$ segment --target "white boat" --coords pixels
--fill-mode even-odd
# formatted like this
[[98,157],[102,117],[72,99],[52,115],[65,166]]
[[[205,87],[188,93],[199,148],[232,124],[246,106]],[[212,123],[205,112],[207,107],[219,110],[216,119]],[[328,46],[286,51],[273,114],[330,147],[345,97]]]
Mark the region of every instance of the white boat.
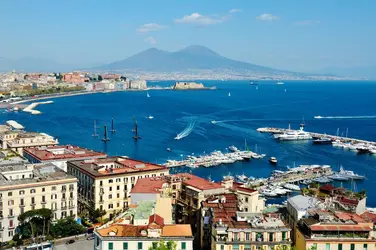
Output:
[[369,149],[369,153],[372,154],[376,154],[376,147],[372,147]]
[[338,181],[348,181],[350,178],[344,175],[342,175],[337,173],[335,174],[334,174],[328,177],[330,178],[330,179]]
[[275,84],[279,85],[283,85],[284,83],[285,82],[279,81]]
[[265,196],[274,197],[275,197],[278,195],[274,192],[275,191],[267,188],[263,188],[265,189],[260,189],[260,193]]
[[150,96],[148,92],[147,91],[147,96],[149,99]]
[[277,160],[276,157],[271,157],[269,160],[270,163],[273,164],[277,164]]
[[211,121],[212,124],[216,124],[216,121],[214,120]]
[[300,191],[300,187],[297,185],[289,183],[285,183],[284,185],[283,183],[283,187],[287,188],[288,189],[296,191]]
[[357,180],[360,180],[365,178],[366,177],[358,174],[357,174],[350,170],[344,170],[342,166],[340,168],[340,172],[339,170],[338,175],[342,176],[346,178]]
[[245,182],[249,179],[248,178],[246,175],[242,174],[243,175],[236,175],[236,177],[239,181],[244,182]]
[[314,181],[321,184],[326,183],[328,183],[332,181],[328,178],[324,176],[322,177],[318,177],[312,180]]
[[153,119],[155,117],[151,116],[148,116],[147,119]]
[[233,152],[237,152],[240,150],[235,147],[236,146],[231,145],[230,147],[229,145],[229,150]]
[[315,119],[322,119],[324,117],[320,116],[314,116]]
[[231,93],[229,91],[228,96],[231,97]]
[[304,126],[302,123],[298,131],[289,131],[282,134],[276,135],[275,136],[276,139],[283,141],[287,141],[302,140],[311,140],[312,138],[311,134],[307,132],[304,131]]

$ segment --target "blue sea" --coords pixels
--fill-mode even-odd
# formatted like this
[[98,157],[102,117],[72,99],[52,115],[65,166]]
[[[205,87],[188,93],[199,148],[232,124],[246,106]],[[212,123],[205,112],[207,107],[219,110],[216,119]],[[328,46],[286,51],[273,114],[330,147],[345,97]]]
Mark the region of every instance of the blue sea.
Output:
[[[162,163],[169,159],[180,159],[192,154],[197,155],[216,150],[226,151],[228,146],[235,145],[242,150],[246,140],[249,148],[268,155],[264,159],[219,166],[210,168],[176,168],[171,172],[180,172],[189,171],[200,176],[218,181],[226,174],[243,174],[256,177],[267,177],[275,169],[285,170],[287,166],[306,164],[329,164],[337,171],[342,164],[344,168],[366,176],[366,180],[352,184],[348,182],[335,184],[354,189],[368,191],[368,206],[376,206],[376,195],[372,192],[376,184],[376,155],[361,155],[327,145],[313,145],[309,142],[290,142],[280,143],[275,141],[270,134],[261,134],[255,130],[260,127],[280,127],[287,128],[289,124],[297,129],[304,119],[306,130],[330,134],[345,134],[347,129],[349,137],[376,141],[376,82],[311,81],[285,81],[285,85],[278,85],[274,82],[260,81],[258,89],[247,81],[202,81],[206,86],[216,86],[217,90],[174,91],[168,90],[150,90],[148,99],[145,91],[104,93],[53,99],[54,103],[37,107],[43,115],[31,115],[24,112],[13,113],[2,112],[1,117],[2,122],[11,119],[18,121],[29,131],[45,132],[58,138],[61,144],[73,144],[105,152],[110,155],[123,155],[155,163]],[[103,134],[103,127],[106,123],[110,130],[111,118],[114,118],[116,133],[109,132],[111,141],[105,145],[100,139]],[[136,117],[139,127],[139,135],[143,138],[137,142],[132,139],[133,117]],[[173,85],[173,81],[149,82],[148,85],[168,86]],[[269,164],[267,159],[274,155],[278,160],[278,166],[274,167]],[[97,123],[99,138],[92,138],[94,119]],[[343,117],[336,119],[313,119],[318,116]],[[180,140],[173,140],[178,133],[187,136]],[[173,151],[167,152],[168,146]],[[212,119],[218,123],[212,124]],[[155,118],[148,119],[149,115]]]

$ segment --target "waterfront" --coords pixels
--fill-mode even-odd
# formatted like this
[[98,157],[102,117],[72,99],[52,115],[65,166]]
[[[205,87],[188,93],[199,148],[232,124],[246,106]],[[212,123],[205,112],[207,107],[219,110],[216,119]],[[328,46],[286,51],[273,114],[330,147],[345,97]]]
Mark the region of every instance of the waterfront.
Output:
[[[211,168],[179,168],[171,171],[191,171],[195,174],[218,181],[230,172],[234,175],[244,173],[249,176],[268,177],[275,168],[285,170],[286,165],[315,164],[328,164],[338,171],[340,163],[347,169],[366,176],[367,180],[358,183],[356,188],[371,190],[376,183],[374,176],[376,157],[371,155],[362,155],[329,146],[314,146],[309,142],[290,142],[278,143],[267,134],[258,133],[256,129],[260,127],[276,127],[287,128],[289,123],[296,130],[304,117],[307,131],[312,131],[333,134],[340,128],[340,134],[349,129],[349,137],[376,141],[376,119],[314,119],[313,116],[370,116],[375,114],[372,108],[376,91],[376,86],[370,82],[285,82],[284,86],[270,82],[260,83],[258,90],[244,81],[202,81],[206,85],[219,87],[214,91],[149,91],[151,98],[146,98],[146,92],[131,92],[103,93],[54,99],[54,104],[37,107],[44,115],[34,116],[24,112],[2,114],[2,121],[15,120],[21,123],[28,130],[44,132],[57,137],[62,144],[73,144],[107,152],[112,155],[124,155],[153,162],[162,163],[169,159],[179,159],[193,153],[196,155],[215,150],[225,151],[229,145],[234,145],[243,150],[245,138],[250,149],[259,153],[268,154],[264,159],[218,166]],[[104,123],[110,125],[112,116],[115,120],[116,134],[110,134],[111,141],[105,145],[99,138],[92,138],[93,128],[93,120],[97,120],[98,132],[101,138]],[[141,140],[135,142],[132,138],[133,116],[135,115],[138,121]],[[274,155],[278,160],[277,168],[270,165],[267,159]],[[180,140],[174,140],[175,135],[186,130],[188,136]],[[376,206],[376,196],[369,194],[368,206]],[[151,84],[163,86],[171,86],[172,82],[156,82]],[[351,183],[343,183],[343,187],[350,187]],[[171,152],[166,151],[167,146],[171,148]],[[211,120],[216,120],[217,124],[212,124]],[[151,115],[155,119],[146,119]]]

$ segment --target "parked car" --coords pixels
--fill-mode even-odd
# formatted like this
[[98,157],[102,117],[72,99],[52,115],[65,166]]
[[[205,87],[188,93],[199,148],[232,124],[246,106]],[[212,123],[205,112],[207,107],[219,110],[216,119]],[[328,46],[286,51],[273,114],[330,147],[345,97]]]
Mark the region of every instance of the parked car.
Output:
[[76,241],[73,239],[71,239],[67,241],[66,244],[69,245],[67,244],[72,244]]
[[94,236],[92,235],[88,237],[87,236],[87,240],[93,240],[94,238]]

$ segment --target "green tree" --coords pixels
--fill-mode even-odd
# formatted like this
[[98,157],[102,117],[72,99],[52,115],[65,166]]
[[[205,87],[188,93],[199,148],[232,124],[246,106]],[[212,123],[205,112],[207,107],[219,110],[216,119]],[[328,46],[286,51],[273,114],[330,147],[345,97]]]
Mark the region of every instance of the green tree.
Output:
[[89,216],[90,214],[90,219],[95,222],[97,222],[101,221],[103,216],[106,215],[106,211],[104,210],[97,209],[93,211],[90,211]]
[[149,250],[176,250],[177,246],[176,242],[170,241],[166,242],[162,240],[161,241],[154,243],[153,242],[153,246],[149,247]]
[[98,81],[102,81],[103,79],[104,78],[100,75],[98,75]]
[[32,210],[30,210],[22,214],[18,217],[20,224],[18,227],[20,234],[23,238],[27,238],[31,237],[34,238],[40,236],[45,236],[49,235],[51,222],[53,215],[52,210],[44,208],[40,209]]
[[52,226],[51,230],[51,234],[55,237],[64,237],[76,235],[83,233],[86,231],[85,227],[77,223],[77,221],[72,217],[66,217],[68,218],[61,219],[56,221]]

